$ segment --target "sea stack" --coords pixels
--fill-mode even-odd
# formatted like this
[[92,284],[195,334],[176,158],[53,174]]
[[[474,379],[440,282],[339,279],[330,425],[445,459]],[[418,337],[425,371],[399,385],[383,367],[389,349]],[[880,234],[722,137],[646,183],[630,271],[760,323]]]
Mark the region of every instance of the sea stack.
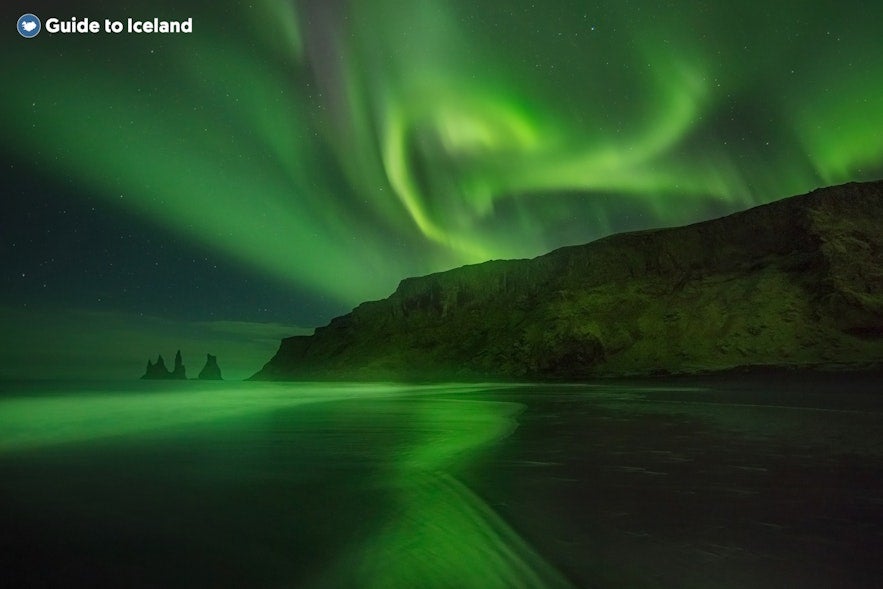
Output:
[[166,379],[170,378],[170,374],[165,365],[162,355],[160,354],[154,364],[150,359],[148,359],[145,372],[141,379]]
[[183,363],[182,358],[181,352],[182,351],[178,350],[175,357],[174,369],[173,370],[171,376],[172,379],[181,380],[186,380],[186,369]]
[[143,380],[186,380],[186,369],[183,362],[180,350],[176,354],[174,368],[172,371],[168,371],[161,353],[158,357],[155,363],[148,359],[144,375],[140,378]]
[[197,377],[201,380],[223,380],[220,369],[217,362],[217,357],[207,353],[206,363]]

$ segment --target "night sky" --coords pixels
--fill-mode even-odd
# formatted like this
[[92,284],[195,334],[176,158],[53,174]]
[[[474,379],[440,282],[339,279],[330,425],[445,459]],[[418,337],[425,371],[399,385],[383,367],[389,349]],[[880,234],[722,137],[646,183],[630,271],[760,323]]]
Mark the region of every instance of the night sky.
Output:
[[[0,316],[4,330],[0,376],[136,377],[148,356],[182,349],[193,377],[207,352],[218,354],[228,377],[245,377],[270,358],[281,336],[306,332],[364,300],[386,297],[402,278],[496,258],[530,257],[620,231],[675,225],[710,218],[822,186],[883,177],[883,3],[867,1],[566,1],[318,0],[311,2],[259,1],[166,3],[34,2],[3,6],[1,115],[4,193],[0,213]],[[41,35],[21,39],[14,23],[25,11],[46,18],[193,19],[193,34]]]

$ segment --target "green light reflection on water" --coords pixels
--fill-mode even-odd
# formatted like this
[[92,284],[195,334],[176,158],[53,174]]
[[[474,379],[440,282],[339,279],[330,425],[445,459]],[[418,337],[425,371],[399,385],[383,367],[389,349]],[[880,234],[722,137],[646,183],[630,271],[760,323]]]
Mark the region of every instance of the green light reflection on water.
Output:
[[[148,443],[159,434],[170,440],[181,434],[190,434],[207,425],[212,429],[261,427],[253,417],[273,413],[297,421],[301,406],[335,402],[334,411],[313,413],[329,421],[321,426],[335,428],[342,457],[355,443],[368,462],[375,465],[373,480],[352,483],[381,486],[391,503],[384,516],[369,524],[372,531],[344,554],[330,555],[330,565],[320,585],[354,582],[366,587],[535,587],[568,586],[567,582],[485,502],[457,478],[458,471],[481,457],[482,451],[506,438],[517,426],[516,417],[524,408],[517,403],[475,399],[477,392],[484,398],[489,387],[482,385],[438,385],[427,387],[395,385],[305,384],[290,385],[234,383],[210,386],[165,383],[137,388],[130,383],[116,392],[89,391],[4,397],[0,401],[0,455],[81,444],[87,457],[90,444]],[[372,422],[380,429],[393,429],[395,443],[385,443],[369,435]]]

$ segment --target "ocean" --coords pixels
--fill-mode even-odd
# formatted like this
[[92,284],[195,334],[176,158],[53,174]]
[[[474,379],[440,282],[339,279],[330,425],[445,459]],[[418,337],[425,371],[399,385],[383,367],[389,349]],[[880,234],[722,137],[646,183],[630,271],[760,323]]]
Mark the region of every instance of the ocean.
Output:
[[246,587],[832,587],[875,587],[883,578],[883,427],[881,393],[874,382],[773,384],[757,381],[605,383],[595,385],[263,383],[231,382],[0,382],[0,558],[6,586]]

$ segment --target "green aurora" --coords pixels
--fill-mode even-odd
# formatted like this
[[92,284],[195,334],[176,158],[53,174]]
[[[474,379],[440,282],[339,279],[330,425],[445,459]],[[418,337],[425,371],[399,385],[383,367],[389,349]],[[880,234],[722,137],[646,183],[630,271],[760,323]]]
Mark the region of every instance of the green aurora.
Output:
[[4,36],[7,78],[0,116],[17,163],[38,168],[42,175],[69,180],[128,214],[137,215],[295,288],[346,306],[387,295],[401,278],[490,259],[533,256],[562,245],[589,241],[612,232],[697,221],[818,187],[883,176],[883,65],[879,29],[883,4],[863,2],[681,2],[675,7],[655,2],[392,2],[257,2],[101,8],[97,2],[42,10],[44,17],[195,19],[192,35],[42,35],[31,41]]
[[[872,573],[879,455],[876,413],[862,390],[815,407],[812,390],[797,401],[768,386],[732,404],[710,390],[628,391],[592,387],[539,390],[517,386],[442,384],[429,386],[135,381],[149,355],[182,353],[193,377],[207,352],[215,353],[228,380],[253,375],[283,337],[328,321],[327,312],[388,295],[402,278],[496,258],[529,257],[617,232],[699,221],[826,185],[883,177],[883,3],[857,1],[737,2],[352,0],[114,3],[53,1],[27,7],[41,17],[194,20],[192,35],[41,35],[27,41],[11,31],[20,9],[7,10],[0,117],[10,190],[18,203],[2,211],[0,319],[0,457],[8,571],[33,571],[21,553],[40,559],[34,574],[71,580],[97,571],[118,584],[142,573],[141,584],[404,587],[424,586],[569,587],[562,565],[572,558],[602,586],[662,584],[679,570],[714,571],[728,583],[786,579],[844,582]],[[50,204],[76,197],[82,210],[101,202],[122,234],[143,223],[155,234],[156,258],[172,265],[167,274],[145,272],[114,235],[65,241],[51,228],[14,215],[45,186],[60,187]],[[189,270],[220,260],[225,290],[186,277]],[[291,295],[291,308],[256,309],[267,304],[268,283]],[[103,256],[116,266],[97,278],[77,266]],[[70,383],[102,372],[126,384]],[[15,242],[2,232],[15,224],[36,237]],[[75,250],[68,259],[43,261],[52,247]],[[140,296],[117,297],[112,276]],[[35,384],[16,381],[37,376],[66,380]],[[540,534],[526,525],[533,518],[545,520]],[[650,535],[672,520],[673,534]]]

